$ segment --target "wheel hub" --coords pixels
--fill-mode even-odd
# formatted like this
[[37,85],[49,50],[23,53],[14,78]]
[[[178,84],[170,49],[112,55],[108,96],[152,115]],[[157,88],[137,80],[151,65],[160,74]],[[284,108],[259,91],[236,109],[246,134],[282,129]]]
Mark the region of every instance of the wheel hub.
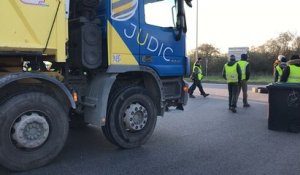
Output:
[[14,131],[12,134],[12,138],[16,143],[17,146],[20,147],[32,149],[40,146],[46,141],[49,135],[49,125],[47,121],[44,117],[39,114],[35,112],[30,113],[26,115],[26,114],[20,117],[20,120],[16,121],[13,126]]
[[132,131],[138,131],[144,128],[147,122],[147,120],[148,114],[146,108],[141,105],[137,103],[138,104],[131,104],[127,109],[125,112],[124,121],[126,128]]

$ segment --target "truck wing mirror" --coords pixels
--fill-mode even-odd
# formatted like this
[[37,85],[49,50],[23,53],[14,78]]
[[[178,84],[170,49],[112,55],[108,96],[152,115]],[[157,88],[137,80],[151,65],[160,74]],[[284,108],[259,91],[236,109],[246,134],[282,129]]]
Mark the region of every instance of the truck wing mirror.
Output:
[[177,25],[175,33],[176,33],[176,39],[177,41],[181,39],[182,32],[186,33],[187,29],[186,24],[186,20],[184,15],[181,15],[176,18],[178,18],[177,21]]
[[191,4],[192,0],[185,0],[186,4],[190,7],[192,7],[192,2]]
[[[175,35],[176,33],[176,39],[177,41],[181,39],[182,32],[186,33],[187,32],[186,21],[184,7],[184,0],[179,0],[178,3],[178,8],[179,8],[177,16],[177,21]],[[191,5],[191,0],[185,0],[186,3],[190,3],[187,5]]]

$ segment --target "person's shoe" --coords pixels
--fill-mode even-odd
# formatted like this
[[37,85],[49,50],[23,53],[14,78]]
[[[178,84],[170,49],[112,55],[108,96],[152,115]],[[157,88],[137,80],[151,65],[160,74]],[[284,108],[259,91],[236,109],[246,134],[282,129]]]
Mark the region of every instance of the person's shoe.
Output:
[[232,106],[231,110],[234,114],[235,113],[237,112],[235,108],[233,107]]
[[205,97],[209,96],[209,94],[203,94],[203,97]]
[[181,104],[176,107],[177,110],[181,110],[184,111],[183,105]]
[[248,104],[244,104],[243,107],[249,107],[251,106],[247,103]]
[[195,96],[191,94],[188,96],[191,98],[195,98]]
[[167,106],[165,106],[165,111],[168,112],[169,111],[169,107]]

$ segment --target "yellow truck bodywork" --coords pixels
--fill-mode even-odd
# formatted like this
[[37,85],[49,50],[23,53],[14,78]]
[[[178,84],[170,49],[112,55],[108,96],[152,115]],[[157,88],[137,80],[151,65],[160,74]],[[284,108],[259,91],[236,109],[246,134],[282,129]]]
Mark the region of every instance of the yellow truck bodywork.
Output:
[[[40,52],[46,55],[53,56],[57,62],[65,62],[66,56],[66,48],[65,44],[68,38],[68,26],[65,7],[65,0],[0,0],[0,51],[3,52],[7,51],[12,52],[16,51],[19,52]],[[51,33],[52,24],[54,26]],[[49,39],[48,46],[47,44],[48,38]],[[47,45],[47,49],[45,50],[46,45]]]

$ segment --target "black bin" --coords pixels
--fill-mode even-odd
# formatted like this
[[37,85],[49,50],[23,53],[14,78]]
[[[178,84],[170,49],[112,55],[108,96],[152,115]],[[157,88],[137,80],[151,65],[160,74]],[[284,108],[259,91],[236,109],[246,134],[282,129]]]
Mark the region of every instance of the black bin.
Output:
[[269,93],[269,109],[268,128],[271,130],[282,131],[286,131],[298,133],[300,130],[300,84],[298,83],[278,83],[267,86]]

